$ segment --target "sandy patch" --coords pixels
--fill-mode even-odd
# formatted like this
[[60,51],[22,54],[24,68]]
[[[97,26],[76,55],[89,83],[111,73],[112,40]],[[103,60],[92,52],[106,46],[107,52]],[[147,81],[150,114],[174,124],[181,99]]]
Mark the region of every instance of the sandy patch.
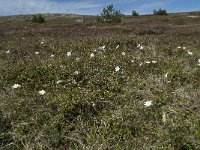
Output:
[[200,16],[188,16],[186,17],[193,18],[198,18]]

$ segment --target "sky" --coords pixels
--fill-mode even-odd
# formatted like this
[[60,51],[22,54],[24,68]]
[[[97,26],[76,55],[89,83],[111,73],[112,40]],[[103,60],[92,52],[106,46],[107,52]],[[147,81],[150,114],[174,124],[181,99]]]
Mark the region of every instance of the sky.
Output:
[[131,14],[132,10],[136,10],[139,14],[151,14],[154,9],[160,9],[158,8],[166,9],[168,13],[169,12],[179,12],[196,11],[200,11],[200,0],[0,0],[0,16],[4,16],[24,14],[45,13],[59,13],[76,14],[91,15],[95,15],[100,14],[103,8],[109,4],[113,4],[115,9],[120,10],[121,10],[122,13],[127,15]]

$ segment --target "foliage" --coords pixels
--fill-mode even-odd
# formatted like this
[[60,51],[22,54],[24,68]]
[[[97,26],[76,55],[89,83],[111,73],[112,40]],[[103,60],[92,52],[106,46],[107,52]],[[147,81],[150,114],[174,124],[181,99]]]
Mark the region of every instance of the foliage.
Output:
[[139,13],[135,10],[132,11],[132,16],[139,16]]
[[37,15],[39,16],[33,15],[32,22],[37,23],[45,23],[45,19],[41,14]]
[[163,9],[162,11],[161,7],[159,10],[153,10],[153,14],[156,15],[168,15],[167,11]]
[[123,15],[120,11],[121,10],[115,10],[114,6],[112,5],[114,4],[109,4],[107,7],[103,8],[103,12],[101,13],[101,17],[97,16],[97,22],[113,23],[117,23],[121,22],[121,19]]

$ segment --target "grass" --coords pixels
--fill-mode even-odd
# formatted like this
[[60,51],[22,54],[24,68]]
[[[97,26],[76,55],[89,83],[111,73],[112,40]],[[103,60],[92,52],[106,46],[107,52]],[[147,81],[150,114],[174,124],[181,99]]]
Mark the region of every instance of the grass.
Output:
[[[4,19],[0,26],[0,100],[0,149],[89,149],[148,149],[191,150],[200,148],[200,113],[199,109],[200,87],[200,67],[198,63],[200,56],[199,47],[200,23],[198,18],[189,18],[184,14],[173,14],[166,16],[153,16],[125,17],[121,24],[105,25],[95,23],[95,18],[87,16],[82,24],[75,24],[75,18],[64,16],[46,17],[46,24],[32,24],[25,16],[21,19]],[[152,101],[152,105],[148,107],[144,105],[146,101]],[[19,84],[20,88],[12,89],[13,84]],[[38,93],[42,90],[46,90],[44,96]],[[138,44],[144,46],[143,50],[139,49]],[[67,52],[71,52],[71,56],[67,56]],[[167,118],[163,121],[163,113]],[[105,50],[100,49],[100,47],[105,46]],[[188,55],[189,50],[194,55]],[[92,52],[95,57],[89,57]],[[120,71],[114,70],[118,66]],[[50,57],[53,53],[54,57]]]

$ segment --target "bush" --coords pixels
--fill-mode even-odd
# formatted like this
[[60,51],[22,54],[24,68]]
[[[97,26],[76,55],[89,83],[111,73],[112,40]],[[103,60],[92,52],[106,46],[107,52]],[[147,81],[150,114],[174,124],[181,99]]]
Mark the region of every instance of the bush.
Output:
[[101,13],[101,17],[97,16],[97,22],[101,22],[112,23],[117,23],[121,22],[121,19],[123,15],[120,11],[121,10],[115,10],[113,6],[113,4],[111,4],[109,5],[103,9],[103,12]]
[[132,12],[132,16],[139,16],[139,13],[137,11],[133,10]]
[[37,15],[39,16],[34,15],[32,19],[32,22],[37,23],[45,23],[45,21],[44,17],[41,16],[41,14]]
[[158,10],[153,10],[153,14],[156,15],[168,15],[167,11],[166,10],[162,10],[161,8]]

